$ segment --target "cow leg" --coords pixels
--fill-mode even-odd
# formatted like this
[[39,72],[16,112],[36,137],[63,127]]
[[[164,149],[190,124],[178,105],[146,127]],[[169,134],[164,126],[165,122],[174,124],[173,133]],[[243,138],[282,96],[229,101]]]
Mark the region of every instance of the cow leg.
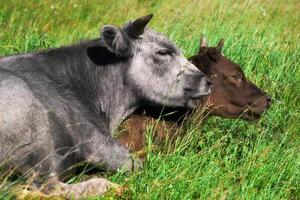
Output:
[[86,181],[81,182],[79,183],[71,184],[67,184],[60,181],[56,178],[52,178],[44,187],[45,188],[41,188],[42,192],[51,197],[61,197],[70,199],[74,198],[77,199],[95,196],[100,196],[102,195],[110,189],[117,189],[115,190],[121,189],[121,186],[117,184],[111,182],[106,179],[102,178],[92,178]]
[[92,178],[88,180],[79,183],[71,184],[64,183],[60,181],[56,178],[50,178],[49,181],[38,188],[29,190],[25,188],[17,188],[13,191],[17,199],[37,199],[41,198],[46,199],[80,199],[90,197],[101,196],[105,194],[108,190],[113,189],[118,192],[122,192],[122,187],[119,185],[111,182],[106,179],[102,178]]

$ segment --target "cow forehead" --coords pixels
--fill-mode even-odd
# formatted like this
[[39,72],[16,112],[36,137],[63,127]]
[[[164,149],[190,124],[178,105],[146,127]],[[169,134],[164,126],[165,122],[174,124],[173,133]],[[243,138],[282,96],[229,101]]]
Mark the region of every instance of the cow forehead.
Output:
[[234,73],[239,73],[243,74],[243,72],[240,66],[229,59],[226,58],[226,62],[227,60],[226,65],[227,67],[229,72]]
[[231,75],[235,73],[239,73],[243,74],[243,72],[240,66],[224,56],[221,56],[218,60],[218,62],[217,63],[213,62],[212,69],[215,69],[219,71],[225,73],[223,74]]
[[179,48],[171,41],[165,36],[151,29],[146,28],[143,34],[143,35],[140,36],[143,41],[152,43],[165,48],[176,52],[180,52]]

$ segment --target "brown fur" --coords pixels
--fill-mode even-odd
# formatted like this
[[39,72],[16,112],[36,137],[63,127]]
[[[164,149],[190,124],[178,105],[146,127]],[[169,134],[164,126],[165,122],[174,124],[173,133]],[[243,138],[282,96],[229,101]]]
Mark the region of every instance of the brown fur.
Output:
[[[260,89],[251,82],[247,80],[240,66],[223,56],[221,52],[224,42],[222,39],[216,47],[207,47],[205,41],[201,40],[200,48],[198,54],[188,59],[209,77],[210,77],[213,84],[213,88],[211,94],[203,98],[203,102],[198,106],[198,110],[206,106],[208,109],[207,116],[220,116],[226,118],[240,118],[251,121],[258,120],[263,112],[267,110],[271,104],[271,100],[264,91]],[[174,136],[183,118],[189,115],[190,111],[183,109],[166,108],[163,113],[160,108],[149,107],[151,108],[144,107],[128,118],[121,126],[121,134],[116,138],[120,143],[126,146],[132,151],[142,151],[141,155],[144,156],[143,148],[145,150],[146,142],[145,133],[147,125],[154,127],[154,138],[156,142],[161,142],[168,136]],[[163,118],[158,123],[157,119],[161,118],[161,114],[170,112],[178,112]]]
[[[117,135],[117,139],[120,143],[124,145],[132,151],[135,151],[137,156],[143,159],[147,152],[146,147],[146,135],[147,129],[154,129],[153,134],[154,132],[153,138],[156,142],[160,142],[164,140],[168,134],[175,135],[177,128],[178,130],[178,125],[171,121],[157,121],[155,118],[139,115],[134,114],[127,120],[122,124],[121,129],[119,135]],[[155,148],[153,145],[151,148]]]

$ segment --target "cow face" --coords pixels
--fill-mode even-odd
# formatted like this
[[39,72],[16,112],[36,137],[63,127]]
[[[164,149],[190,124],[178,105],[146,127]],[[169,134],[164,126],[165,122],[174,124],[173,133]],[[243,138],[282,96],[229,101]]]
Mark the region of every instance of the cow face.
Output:
[[121,29],[114,26],[104,26],[102,29],[102,36],[109,50],[118,56],[130,58],[130,65],[127,70],[126,78],[136,89],[145,103],[163,104],[169,106],[183,106],[189,108],[193,108],[202,97],[210,92],[211,88],[211,84],[203,73],[186,59],[174,43],[173,43],[164,36],[156,32],[145,27],[152,17],[152,14],[129,22]]
[[205,98],[207,104],[211,109],[211,115],[214,115],[231,118],[235,118],[240,117],[247,120],[256,120],[260,118],[261,114],[269,108],[271,103],[271,98],[263,91],[246,78],[240,66],[225,57],[221,52],[224,42],[222,39],[216,47],[208,47],[205,41],[201,39],[201,43],[198,55],[194,56],[190,59],[200,70],[207,74],[208,78],[210,76],[214,86],[210,95]]

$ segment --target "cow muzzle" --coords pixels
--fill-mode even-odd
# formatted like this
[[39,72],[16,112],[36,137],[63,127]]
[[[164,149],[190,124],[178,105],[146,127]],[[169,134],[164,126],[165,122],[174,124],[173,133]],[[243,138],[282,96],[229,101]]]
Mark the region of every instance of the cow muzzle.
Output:
[[196,106],[201,101],[203,97],[209,94],[210,94],[211,90],[212,90],[213,84],[210,79],[209,79],[203,74],[199,74],[201,75],[191,76],[187,78],[188,82],[187,87],[184,88],[184,93],[185,95],[188,99],[188,107],[192,108]]

